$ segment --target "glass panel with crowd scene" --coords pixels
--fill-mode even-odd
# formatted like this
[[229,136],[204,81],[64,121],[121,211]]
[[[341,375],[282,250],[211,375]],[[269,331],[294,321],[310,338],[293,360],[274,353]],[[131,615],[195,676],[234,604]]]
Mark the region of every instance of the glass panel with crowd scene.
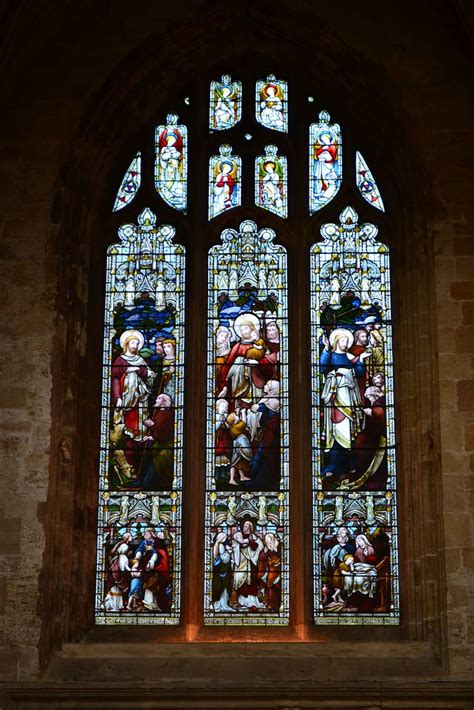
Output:
[[275,233],[270,229],[258,229],[254,222],[244,221],[238,230],[228,229],[222,233],[220,244],[211,248],[209,256],[209,283],[207,436],[205,620],[206,624],[288,624],[288,447],[287,292],[286,250],[274,243]]
[[181,507],[183,434],[184,283],[185,261],[184,248],[173,241],[175,230],[169,226],[156,226],[156,216],[146,208],[138,217],[138,224],[124,224],[119,229],[120,241],[108,248],[102,396],[96,610],[96,623],[178,624],[180,607]]
[[349,206],[340,214],[340,224],[322,224],[321,231],[323,241],[312,246],[311,253],[311,327],[313,402],[313,472],[315,591],[315,621],[319,624],[398,624],[399,616],[394,403],[389,249],[376,239],[378,229],[368,222],[359,226],[357,213]]

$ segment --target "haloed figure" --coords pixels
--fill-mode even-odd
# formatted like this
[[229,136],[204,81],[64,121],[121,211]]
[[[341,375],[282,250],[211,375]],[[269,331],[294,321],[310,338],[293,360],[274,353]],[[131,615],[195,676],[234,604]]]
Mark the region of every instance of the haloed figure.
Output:
[[155,376],[153,370],[149,369],[145,360],[138,354],[144,343],[144,338],[141,332],[133,330],[123,332],[120,338],[120,345],[123,352],[112,362],[112,395],[115,408],[115,417],[116,423],[122,421],[124,425],[124,434],[136,441],[142,441],[146,435],[146,429],[144,423],[147,408],[149,392],[149,384]]
[[262,101],[260,102],[261,110],[261,118],[262,124],[275,130],[284,130],[283,103],[279,95],[279,89],[277,85],[270,83],[265,86],[262,91]]
[[234,206],[235,200],[235,182],[232,174],[234,170],[234,166],[232,162],[228,160],[223,160],[220,165],[220,171],[217,175],[215,181],[213,193],[213,200],[214,216]]
[[233,91],[232,87],[225,85],[221,86],[215,108],[214,117],[214,124],[221,129],[231,127],[233,124],[235,117],[234,103],[231,97]]
[[276,164],[272,161],[268,161],[264,163],[263,167],[265,174],[262,180],[262,196],[263,206],[267,206],[270,208],[280,209],[282,207],[283,203],[281,191],[280,177],[276,171]]
[[326,464],[323,470],[323,476],[341,475],[350,473],[355,467],[352,450],[356,437],[362,430],[364,422],[358,379],[365,377],[364,359],[371,356],[366,351],[357,356],[349,352],[354,340],[351,331],[341,328],[332,331],[329,338],[323,336],[324,348],[321,353],[320,360],[321,372],[326,376],[322,396],[324,407],[324,425]]

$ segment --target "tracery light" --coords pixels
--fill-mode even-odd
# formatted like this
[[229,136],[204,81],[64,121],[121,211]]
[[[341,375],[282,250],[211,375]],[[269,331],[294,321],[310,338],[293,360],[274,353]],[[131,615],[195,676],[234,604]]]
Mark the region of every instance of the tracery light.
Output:
[[372,173],[362,155],[359,151],[356,151],[356,180],[358,188],[363,198],[370,204],[383,212],[385,211],[383,201],[375,180]]
[[131,203],[140,188],[141,182],[141,152],[139,151],[132,160],[124,176],[116,196],[113,208],[114,213]]

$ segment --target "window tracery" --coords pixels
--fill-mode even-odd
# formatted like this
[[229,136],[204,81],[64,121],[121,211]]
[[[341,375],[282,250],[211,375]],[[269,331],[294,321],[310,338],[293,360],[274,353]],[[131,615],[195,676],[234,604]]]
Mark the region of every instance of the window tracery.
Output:
[[[295,541],[290,539],[289,495],[291,454],[288,436],[292,400],[288,361],[288,298],[298,294],[298,278],[288,281],[286,248],[278,244],[278,231],[245,219],[240,226],[222,231],[221,242],[209,250],[206,472],[205,499],[198,503],[205,507],[204,624],[217,625],[288,625],[291,602],[289,551]],[[322,224],[323,242],[315,243],[306,258],[311,264],[311,324],[312,390],[312,468],[292,475],[313,477],[314,623],[362,624],[399,623],[396,522],[395,454],[388,247],[374,241],[375,225],[358,225],[356,212],[348,206],[341,215],[341,224]],[[173,241],[175,227],[156,227],[156,215],[144,209],[135,225],[121,226],[121,244],[110,247],[107,265],[107,292],[101,453],[97,602],[97,618],[100,623],[180,623],[182,480],[184,408],[184,248]],[[255,82],[255,116],[247,118],[243,110],[246,85],[226,74],[209,85],[209,131],[231,131],[232,146],[224,142],[208,161],[208,221],[241,206],[236,225],[247,205],[242,181],[253,181],[254,205],[284,220],[301,184],[288,181],[290,154],[278,142],[288,130],[288,83],[271,75]],[[336,199],[344,179],[341,129],[324,109],[309,127],[309,213],[314,216]],[[185,215],[188,208],[188,127],[172,112],[155,130],[154,187],[166,205]],[[117,378],[130,399],[126,406],[110,399],[110,380],[121,338],[129,331],[136,334],[139,371]],[[142,183],[141,153],[137,153],[119,188],[113,211],[129,207]],[[364,158],[356,151],[356,188],[363,199],[384,212],[382,197]],[[165,235],[172,258],[146,245],[149,227],[154,234]],[[273,135],[274,144],[252,146],[254,122]],[[125,419],[136,418],[141,435],[129,435]],[[164,488],[156,483],[164,469],[174,471]],[[348,358],[365,335],[364,353]],[[250,149],[242,151],[237,130],[242,130]],[[352,361],[345,367],[331,361],[340,356]],[[168,567],[167,576],[159,578],[161,559]],[[128,313],[121,323],[117,315],[121,308]],[[353,382],[342,387],[338,374]],[[147,377],[141,378],[140,367],[147,368]],[[120,250],[120,265],[112,250]]]

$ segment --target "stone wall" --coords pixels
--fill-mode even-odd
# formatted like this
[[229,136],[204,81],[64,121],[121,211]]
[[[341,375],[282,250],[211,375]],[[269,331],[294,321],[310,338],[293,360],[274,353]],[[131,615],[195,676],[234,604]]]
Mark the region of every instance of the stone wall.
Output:
[[[168,4],[74,2],[24,1],[5,10],[1,71],[5,102],[1,143],[1,260],[3,271],[0,306],[3,322],[1,365],[2,450],[0,520],[0,679],[8,683],[33,683],[50,668],[52,649],[59,653],[58,639],[73,640],[62,624],[74,628],[74,609],[57,616],[58,605],[39,593],[39,586],[57,572],[59,589],[65,568],[54,569],[62,531],[78,522],[67,515],[67,501],[77,494],[77,483],[67,475],[77,451],[74,413],[59,433],[57,426],[61,408],[74,411],[74,402],[66,400],[70,363],[85,350],[86,333],[66,316],[87,307],[87,258],[82,255],[84,267],[65,275],[70,250],[81,250],[79,237],[75,246],[63,243],[65,232],[86,230],[84,223],[64,225],[71,193],[65,188],[80,159],[85,130],[94,130],[95,107],[103,100],[104,88],[126,95],[117,67],[129,57],[137,64],[137,53],[151,38],[172,57],[177,8]],[[417,436],[426,455],[414,488],[440,500],[438,553],[416,562],[424,572],[408,595],[413,607],[447,584],[439,606],[446,609],[446,626],[439,624],[439,666],[432,676],[458,682],[472,680],[473,603],[472,590],[472,470],[474,458],[474,388],[472,382],[474,331],[474,179],[471,165],[474,146],[472,86],[472,12],[457,2],[382,3],[370,1],[356,8],[347,2],[331,8],[331,16],[315,15],[312,2],[288,2],[278,10],[279,16],[319,37],[334,37],[347,51],[347,66],[334,66],[334,80],[350,86],[352,57],[388,78],[373,98],[374,104],[394,102],[400,112],[401,143],[411,145],[416,165],[398,156],[399,174],[405,189],[416,176],[412,194],[420,201],[410,205],[418,229],[429,235],[429,245],[413,246],[413,261],[406,261],[406,270],[415,275],[421,259],[432,260],[434,290],[418,294],[417,314],[429,313],[433,326],[417,349],[438,354],[439,378],[433,392],[430,381],[412,393],[406,380],[403,386],[408,398],[430,398],[435,426],[420,424]],[[213,4],[196,2],[180,7],[182,26],[200,23],[202,34],[215,21]],[[76,169],[75,188],[93,213],[99,198],[90,192],[90,184]],[[97,151],[98,170],[114,151],[104,136],[84,148]],[[55,681],[81,677],[81,672],[69,661],[56,672]],[[353,658],[349,674],[357,677],[357,661],[365,652],[356,642],[343,658]],[[251,3],[235,9],[241,27],[252,14]],[[65,402],[52,400],[53,382],[62,381]],[[59,629],[51,646],[45,639],[45,624]],[[274,7],[261,4],[258,18],[271,17]],[[55,533],[55,540],[44,558],[46,535]],[[388,132],[392,152],[399,137]],[[227,19],[227,37],[233,31],[230,10]],[[360,114],[370,116],[371,105],[363,105]],[[130,103],[130,112],[139,116],[140,107]],[[429,680],[429,666],[418,672]],[[441,478],[432,473],[441,462]],[[58,292],[67,282],[71,292]],[[410,480],[402,486],[410,495]]]

